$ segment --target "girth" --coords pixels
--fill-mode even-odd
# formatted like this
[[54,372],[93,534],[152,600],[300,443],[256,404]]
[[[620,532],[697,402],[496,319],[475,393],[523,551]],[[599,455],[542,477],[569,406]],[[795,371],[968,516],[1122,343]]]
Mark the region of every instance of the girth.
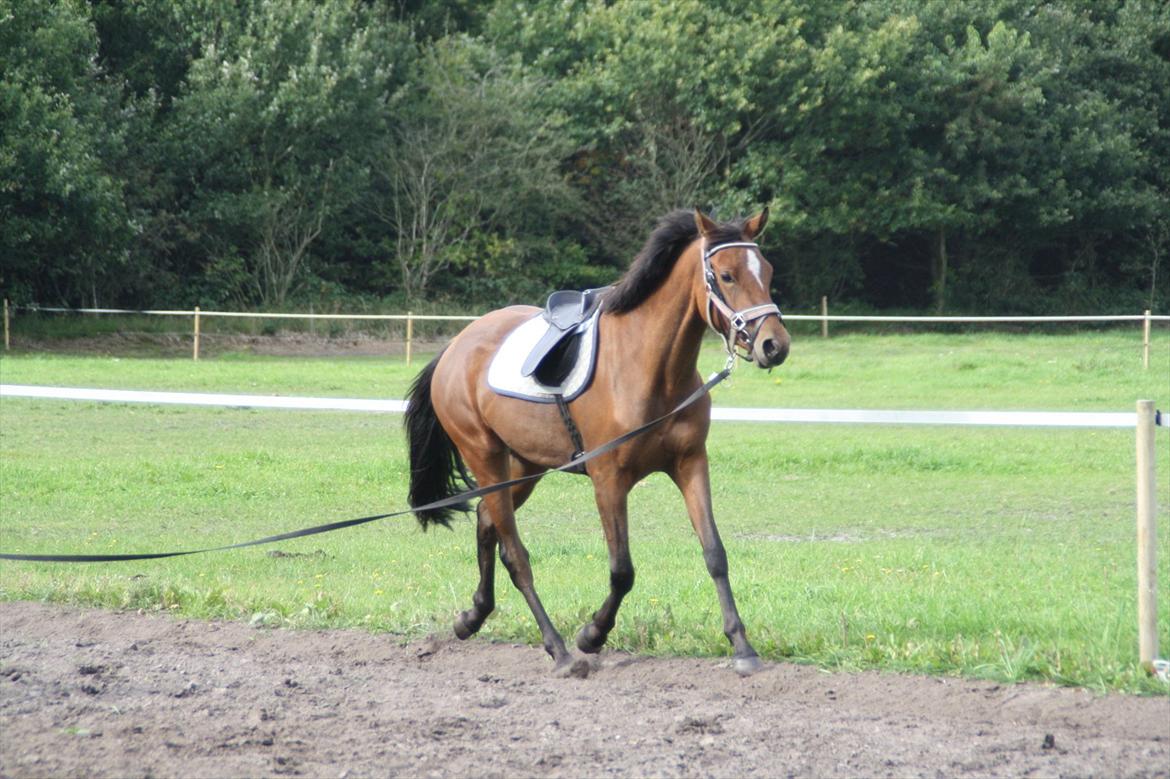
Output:
[[[522,368],[522,375],[529,376],[536,374],[537,379],[548,386],[559,386],[575,362],[580,346],[579,336],[584,325],[593,315],[610,287],[600,289],[580,291],[567,290],[554,292],[549,297],[542,315],[549,324],[549,329],[529,354]],[[572,462],[585,454],[583,440],[562,394],[554,394],[554,400],[573,446]],[[575,465],[565,471],[577,474],[585,474],[585,465]]]
[[[554,396],[557,407],[573,445],[573,451],[569,462],[578,460],[584,453],[584,446],[580,432],[571,416],[567,403],[561,393]],[[565,469],[566,472],[577,474],[586,474],[585,464],[578,464]]]

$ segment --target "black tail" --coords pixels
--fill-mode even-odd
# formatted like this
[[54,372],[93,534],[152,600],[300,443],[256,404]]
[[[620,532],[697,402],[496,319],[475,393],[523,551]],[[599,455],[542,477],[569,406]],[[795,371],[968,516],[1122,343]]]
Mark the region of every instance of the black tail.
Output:
[[[420,506],[446,498],[475,487],[474,482],[467,473],[458,451],[436,416],[431,398],[432,379],[442,352],[416,376],[409,393],[409,402],[404,421],[409,447],[411,472],[408,502],[411,507]],[[425,531],[433,522],[450,528],[450,519],[456,511],[470,512],[472,508],[469,502],[463,502],[452,506],[414,512]]]

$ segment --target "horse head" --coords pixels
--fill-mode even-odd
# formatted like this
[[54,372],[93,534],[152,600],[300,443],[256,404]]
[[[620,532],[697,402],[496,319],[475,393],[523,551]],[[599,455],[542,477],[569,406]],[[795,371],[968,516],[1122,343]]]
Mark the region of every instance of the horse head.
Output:
[[770,368],[781,364],[787,356],[790,346],[790,336],[784,325],[780,311],[772,301],[770,288],[774,268],[763,256],[754,240],[763,230],[769,214],[767,208],[744,222],[739,240],[729,239],[726,230],[695,208],[694,215],[699,234],[699,249],[701,269],[695,290],[694,298],[709,326],[723,337],[730,353],[740,346],[746,351],[746,357],[762,368]]

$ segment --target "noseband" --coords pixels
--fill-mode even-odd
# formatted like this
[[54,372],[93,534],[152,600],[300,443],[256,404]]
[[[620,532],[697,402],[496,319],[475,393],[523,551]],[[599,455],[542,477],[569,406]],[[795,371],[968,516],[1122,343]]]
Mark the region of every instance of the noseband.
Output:
[[[759,331],[757,326],[755,333],[751,333],[748,326],[751,322],[775,315],[783,323],[781,310],[773,303],[760,304],[736,311],[730,306],[717,282],[710,258],[719,251],[732,248],[759,249],[758,244],[751,242],[731,242],[718,244],[708,249],[704,238],[701,248],[703,271],[707,295],[706,315],[708,326],[722,337],[730,358],[737,353],[735,347],[742,342],[748,355],[739,355],[746,360],[751,360],[755,338]],[[726,333],[715,326],[712,308],[721,313],[730,325]]]

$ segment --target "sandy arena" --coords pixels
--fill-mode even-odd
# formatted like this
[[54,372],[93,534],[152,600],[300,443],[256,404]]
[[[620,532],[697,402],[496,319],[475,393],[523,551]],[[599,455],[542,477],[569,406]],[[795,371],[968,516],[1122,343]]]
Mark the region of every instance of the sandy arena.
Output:
[[291,631],[254,628],[246,624],[181,621],[159,614],[121,613],[21,602],[0,604],[0,775],[5,777],[454,776],[727,776],[1170,776],[1170,697],[1101,696],[1082,690],[874,673],[828,673],[806,666],[779,664],[742,680],[721,660],[648,658],[605,651],[587,679],[553,677],[550,662],[539,648],[440,638],[404,645],[397,637],[352,631]]

